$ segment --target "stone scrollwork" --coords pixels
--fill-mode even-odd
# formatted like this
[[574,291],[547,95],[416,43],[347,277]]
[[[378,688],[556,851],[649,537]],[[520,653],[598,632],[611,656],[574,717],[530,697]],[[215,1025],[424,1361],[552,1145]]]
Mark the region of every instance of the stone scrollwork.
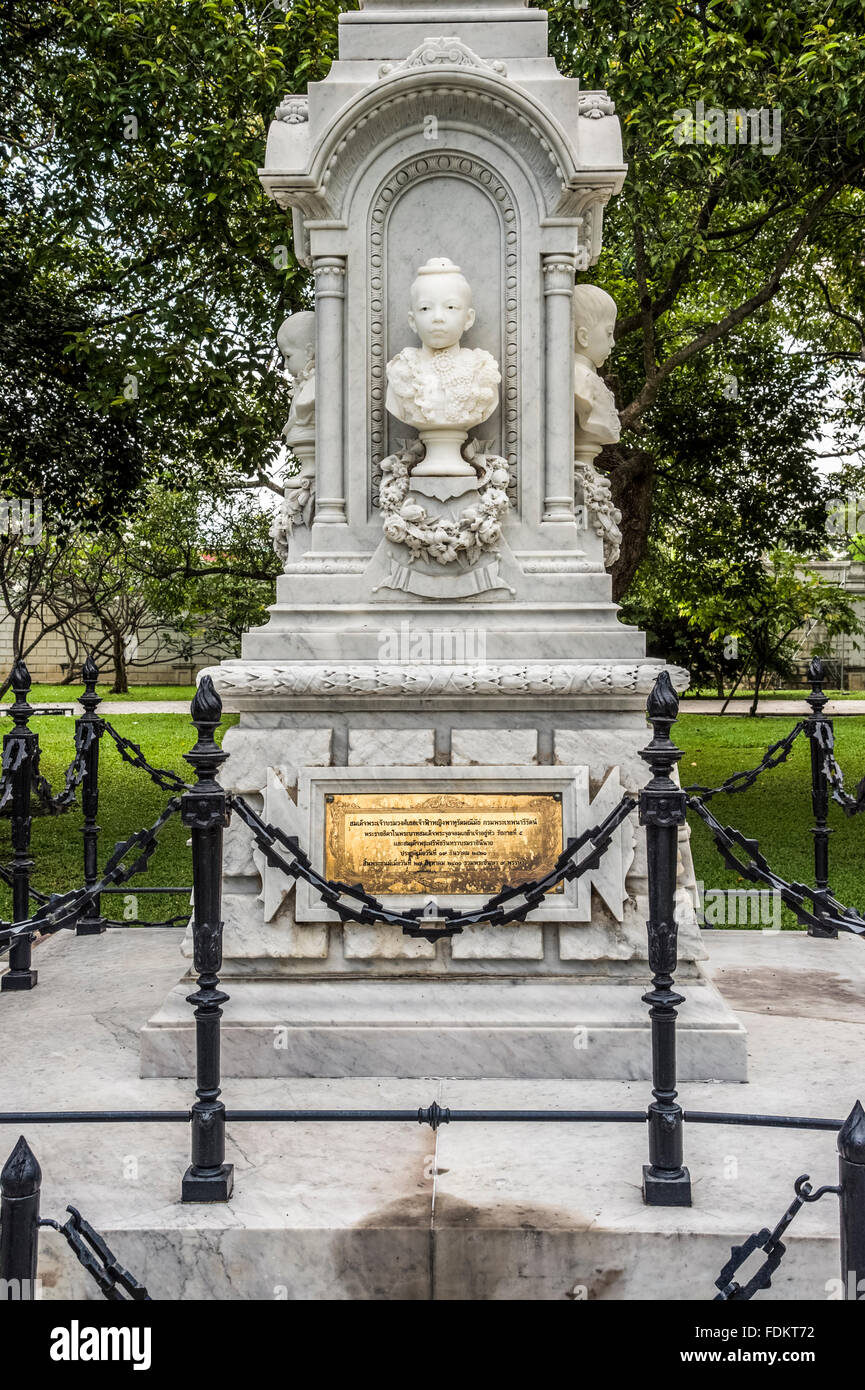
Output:
[[497,61],[487,61],[481,58],[457,38],[434,37],[427,39],[400,63],[383,63],[378,70],[378,76],[382,78],[414,71],[445,67],[456,68],[468,68],[486,72],[503,78],[507,76],[507,69],[504,63]]
[[473,461],[479,471],[478,490],[472,503],[453,518],[431,515],[412,492],[411,471],[424,453],[423,445],[414,440],[409,446],[383,460],[380,501],[385,537],[392,543],[406,545],[410,564],[419,559],[444,566],[457,560],[473,566],[486,553],[496,554],[502,531],[502,520],[510,507],[506,489],[509,476],[506,460],[499,457],[475,454]]
[[309,119],[308,100],[307,95],[296,95],[288,94],[283,99],[282,103],[276,108],[275,119],[287,124],[300,124],[307,123]]
[[576,459],[575,463],[576,481],[582,489],[583,504],[587,509],[595,533],[603,540],[605,565],[608,570],[618,559],[621,550],[622,534],[619,524],[622,518],[620,510],[613,505],[610,480],[597,470],[591,462],[585,459]]
[[613,116],[615,112],[615,104],[605,92],[592,92],[579,95],[579,113],[581,117],[593,119],[601,119],[606,116]]

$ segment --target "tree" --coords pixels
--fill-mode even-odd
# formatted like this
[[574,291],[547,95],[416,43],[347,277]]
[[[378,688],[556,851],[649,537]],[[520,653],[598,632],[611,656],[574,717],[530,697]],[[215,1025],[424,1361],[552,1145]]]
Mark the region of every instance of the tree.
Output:
[[723,695],[723,671],[736,672],[728,700],[747,673],[752,677],[753,693],[750,714],[756,713],[761,690],[768,675],[790,677],[797,650],[796,636],[809,626],[821,629],[820,654],[825,654],[835,635],[862,633],[861,622],[849,593],[808,570],[804,558],[779,549],[766,561],[747,561],[734,571],[723,559],[709,562],[696,582],[694,572],[680,554],[670,551],[666,557],[670,586],[664,590],[668,619],[677,618],[680,649],[687,649],[689,631],[691,646],[687,663],[701,675],[707,670],[713,673]]
[[[862,249],[865,130],[859,116],[865,102],[865,45],[859,0],[838,0],[829,11],[815,0],[793,0],[767,7],[758,0],[696,0],[695,5],[671,5],[664,0],[598,0],[577,9],[567,0],[550,0],[553,40],[563,70],[611,93],[622,121],[629,173],[623,192],[607,212],[603,259],[590,277],[603,285],[619,303],[616,367],[623,434],[622,445],[607,449],[599,462],[611,475],[615,500],[625,516],[625,543],[613,576],[616,595],[625,593],[647,549],[657,479],[650,413],[669,384],[710,349],[734,351],[747,323],[771,305],[780,328],[842,371],[859,361],[865,339],[861,319],[848,308],[865,302],[865,260]],[[684,111],[696,113],[696,102],[733,114],[737,144],[681,143]],[[781,111],[781,144],[771,155],[758,144],[741,144],[736,111]],[[844,418],[862,437],[863,392],[852,391]]]
[[[0,439],[3,490],[42,495],[47,509],[99,527],[125,510],[138,485],[154,479],[179,485],[191,466],[216,473],[227,467],[251,477],[278,458],[278,435],[287,414],[287,386],[267,369],[275,361],[274,332],[282,313],[305,302],[306,278],[291,251],[290,222],[262,192],[257,176],[268,121],[283,90],[325,74],[335,42],[337,14],[346,5],[299,0],[290,6],[253,0],[139,0],[121,7],[112,0],[0,0],[0,33],[6,64],[0,80],[0,139],[4,147],[0,185],[0,232],[12,270],[0,303],[17,333],[0,341],[0,386],[6,385],[9,403]],[[22,435],[31,441],[24,453],[15,450]],[[60,447],[70,428],[73,448]]]

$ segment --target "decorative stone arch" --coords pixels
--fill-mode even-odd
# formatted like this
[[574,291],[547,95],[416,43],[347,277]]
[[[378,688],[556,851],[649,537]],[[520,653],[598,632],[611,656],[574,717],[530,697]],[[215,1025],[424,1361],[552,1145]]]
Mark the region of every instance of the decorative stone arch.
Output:
[[483,126],[520,160],[538,189],[540,221],[580,218],[593,203],[602,206],[622,181],[622,169],[580,169],[577,149],[556,118],[528,93],[492,67],[476,59],[478,66],[440,63],[433,69],[400,65],[368,92],[352,100],[338,113],[311,154],[309,172],[302,178],[268,170],[261,176],[270,193],[280,205],[299,207],[305,219],[342,223],[352,184],[370,158],[394,139],[423,124],[424,117],[433,116],[454,128],[464,122],[467,128]]

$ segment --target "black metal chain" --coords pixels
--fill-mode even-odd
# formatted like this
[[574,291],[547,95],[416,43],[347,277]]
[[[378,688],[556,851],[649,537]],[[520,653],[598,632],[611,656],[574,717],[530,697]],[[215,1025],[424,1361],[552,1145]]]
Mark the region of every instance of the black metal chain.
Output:
[[114,742],[122,759],[130,765],[146,772],[160,789],[167,791],[183,792],[187,790],[187,784],[179,775],[169,770],[154,767],[149,763],[140,746],[117,732],[109,722],[103,721],[104,730]]
[[[400,913],[387,909],[380,901],[365,892],[361,884],[351,885],[327,880],[314,869],[295,836],[288,836],[278,827],[265,824],[245,799],[235,794],[228,802],[252,832],[269,865],[296,879],[303,878],[343,922],[400,926],[406,935],[434,940],[461,932],[465,926],[481,924],[499,926],[525,920],[528,913],[540,904],[545,896],[562,882],[578,879],[590,869],[597,867],[610,845],[615,831],[638,806],[637,799],[626,793],[616,807],[602,822],[571,839],[552,870],[543,878],[504,888],[477,909],[463,912],[447,907],[440,907],[432,920],[422,907]],[[579,864],[574,862],[576,854],[590,841],[594,848]],[[290,852],[293,861],[288,861],[274,847],[277,842]],[[444,926],[433,926],[433,920],[444,922]]]
[[[151,827],[137,831],[125,841],[118,844],[109,859],[102,877],[97,884],[89,888],[82,887],[59,895],[51,895],[43,906],[31,918],[19,923],[0,921],[0,949],[4,949],[19,937],[38,933],[46,935],[76,923],[84,908],[108,888],[122,884],[147,869],[150,860],[158,845],[158,835],[168,820],[180,810],[181,799],[177,797],[171,800]],[[135,849],[139,849],[139,856],[129,865],[124,867],[123,860]]]
[[[831,927],[865,938],[865,919],[856,910],[841,903],[827,890],[813,889],[804,884],[788,882],[775,873],[759,850],[759,842],[744,835],[734,828],[721,825],[699,797],[688,796],[687,805],[705,822],[726,865],[744,878],[764,883],[779,894],[783,902],[791,909],[802,924],[823,929]],[[748,858],[746,863],[733,852],[737,848],[744,851]],[[806,907],[806,899],[810,900],[813,910]]]
[[822,754],[822,768],[832,790],[832,797],[843,809],[846,815],[853,816],[865,810],[865,776],[857,785],[855,797],[845,790],[844,774],[834,755],[834,732],[832,726],[828,721],[821,720],[815,723],[812,735]]
[[77,1209],[70,1205],[66,1209],[70,1214],[69,1219],[63,1225],[50,1218],[41,1218],[38,1225],[53,1228],[63,1235],[81,1265],[97,1284],[104,1298],[109,1301],[152,1301],[147,1289],[124,1267],[120,1264],[104,1240],[82,1216]]
[[733,774],[717,787],[707,787],[694,784],[683,789],[691,795],[698,795],[705,801],[719,794],[732,794],[746,790],[751,787],[762,773],[778,766],[789,757],[793,744],[806,727],[806,721],[802,720],[789,733],[768,748],[760,764],[754,768]]
[[33,760],[33,789],[41,806],[50,814],[57,814],[73,808],[76,803],[76,792],[86,775],[86,757],[96,735],[94,723],[79,723],[75,731],[76,755],[64,772],[64,788],[60,793],[54,794],[49,782],[40,771],[40,759],[41,751],[37,745]]
[[175,928],[188,925],[191,914],[189,910],[172,918],[154,921],[136,918],[122,920],[101,918],[104,926],[115,929],[122,928],[142,927],[153,928]]
[[[841,1189],[836,1186],[824,1186],[813,1193],[807,1173],[795,1180],[794,1187],[796,1196],[772,1231],[765,1228],[749,1236],[743,1245],[731,1247],[731,1258],[724,1266],[714,1284],[720,1291],[712,1301],[749,1301],[757,1292],[771,1287],[771,1278],[787,1251],[787,1247],[780,1238],[804,1204],[816,1202],[827,1193],[839,1193]],[[760,1248],[769,1257],[743,1287],[733,1277],[752,1253]]]

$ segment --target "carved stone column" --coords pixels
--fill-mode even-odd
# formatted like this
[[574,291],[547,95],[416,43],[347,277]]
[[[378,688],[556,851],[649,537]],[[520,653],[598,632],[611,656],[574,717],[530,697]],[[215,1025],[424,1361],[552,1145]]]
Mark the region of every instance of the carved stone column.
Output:
[[315,258],[313,265],[316,289],[316,320],[317,336],[316,359],[316,463],[317,477],[315,525],[346,524],[344,460],[343,394],[344,370],[344,323],[346,260],[344,256],[323,256]]
[[547,254],[543,259],[546,328],[545,341],[546,421],[545,456],[546,462],[544,522],[575,522],[573,476],[573,386],[571,368],[573,353],[572,322],[575,258],[565,254]]

